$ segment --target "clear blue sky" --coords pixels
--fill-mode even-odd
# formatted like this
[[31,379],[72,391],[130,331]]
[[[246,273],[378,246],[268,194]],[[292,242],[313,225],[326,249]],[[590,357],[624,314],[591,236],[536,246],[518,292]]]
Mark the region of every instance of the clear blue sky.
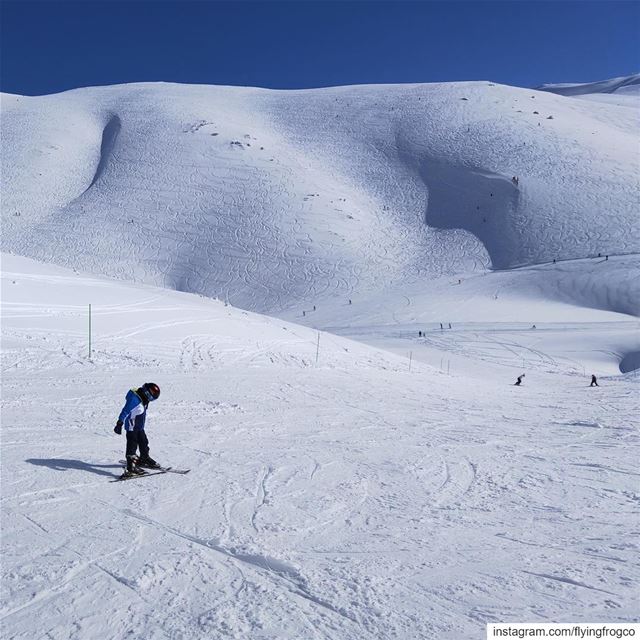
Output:
[[640,28],[640,2],[634,1],[448,1],[306,1],[156,1],[150,0],[73,2],[54,0],[40,2],[1,0],[1,32],[0,83],[3,91],[33,96],[84,86],[143,81],[246,85],[276,88],[299,88],[364,83],[423,82],[487,79],[520,86],[534,86],[544,82],[591,81],[640,71],[638,36]]

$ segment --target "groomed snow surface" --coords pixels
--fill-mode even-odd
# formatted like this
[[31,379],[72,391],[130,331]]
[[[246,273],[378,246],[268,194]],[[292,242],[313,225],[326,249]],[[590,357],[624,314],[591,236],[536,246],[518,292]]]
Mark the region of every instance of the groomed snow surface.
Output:
[[[2,95],[2,553],[1,635],[12,640],[110,638],[135,640],[264,639],[399,640],[484,638],[486,622],[627,622],[637,619],[639,578],[638,370],[640,366],[637,98],[632,78],[601,83],[602,97],[628,92],[618,103],[594,99],[593,88],[564,95],[485,83],[343,88],[296,92],[168,85],[138,85],[80,90],[38,98]],[[128,389],[149,380],[161,385],[161,398],[150,406],[147,430],[154,459],[192,472],[116,483],[125,441],[112,430]],[[92,354],[88,353],[88,304],[92,304]]]
[[[405,346],[445,362],[436,368],[399,356],[327,334],[313,330],[239,310],[197,296],[91,278],[21,258],[5,257],[3,267],[4,331],[2,465],[4,632],[6,638],[445,638],[482,638],[486,621],[626,621],[637,614],[638,545],[635,536],[638,507],[637,432],[633,414],[637,384],[621,375],[601,376],[599,388],[590,388],[578,360],[596,334],[613,342],[623,339],[633,322],[583,323],[579,329],[553,322],[533,329],[516,325],[428,331],[426,340],[405,337]],[[149,380],[159,383],[163,395],[151,406],[148,430],[154,456],[164,463],[193,469],[188,476],[166,475],[116,484],[125,441],[111,431],[127,388]],[[88,361],[88,300],[100,300],[93,307],[93,355]],[[565,338],[571,342],[573,362],[555,356]],[[512,384],[523,369],[528,373],[521,388]]]

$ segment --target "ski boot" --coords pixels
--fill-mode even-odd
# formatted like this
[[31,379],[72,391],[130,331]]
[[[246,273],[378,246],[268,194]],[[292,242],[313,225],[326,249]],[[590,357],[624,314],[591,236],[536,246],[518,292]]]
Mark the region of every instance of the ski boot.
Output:
[[125,469],[121,477],[123,478],[127,478],[141,475],[145,475],[148,473],[142,469],[136,467],[131,471]]
[[146,457],[142,457],[137,460],[136,465],[138,467],[142,467],[152,469],[158,469],[162,466],[150,457],[148,456]]
[[137,456],[127,456],[127,467],[123,475],[124,476],[142,475],[146,473],[143,469],[138,467],[138,460]]

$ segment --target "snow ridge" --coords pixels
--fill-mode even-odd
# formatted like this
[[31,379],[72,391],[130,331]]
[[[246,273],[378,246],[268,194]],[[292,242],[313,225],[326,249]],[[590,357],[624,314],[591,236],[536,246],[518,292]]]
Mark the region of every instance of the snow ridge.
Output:
[[629,76],[625,76],[596,82],[584,83],[560,83],[544,84],[537,88],[537,90],[546,91],[566,96],[574,96],[587,94],[604,93],[614,93],[629,89],[637,93],[640,89],[640,74],[636,74]]
[[100,178],[104,172],[108,163],[117,139],[121,129],[121,123],[120,119],[117,115],[113,115],[109,120],[103,131],[100,152],[100,159],[94,176],[88,188],[92,188]]

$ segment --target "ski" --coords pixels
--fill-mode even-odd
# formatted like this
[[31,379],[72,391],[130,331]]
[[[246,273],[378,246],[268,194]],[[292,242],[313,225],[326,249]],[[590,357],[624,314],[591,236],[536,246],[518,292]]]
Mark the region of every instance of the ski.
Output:
[[[164,467],[160,466],[158,467],[139,467],[145,470],[145,473],[148,473],[148,471],[154,472],[173,473],[177,474],[184,475],[190,472],[190,469],[176,469],[172,467]],[[118,463],[126,465],[126,461],[121,459]]]
[[164,469],[151,472],[146,472],[142,474],[130,475],[126,475],[124,474],[110,481],[111,482],[119,482],[143,478],[156,475],[162,475],[171,471],[171,468]]

